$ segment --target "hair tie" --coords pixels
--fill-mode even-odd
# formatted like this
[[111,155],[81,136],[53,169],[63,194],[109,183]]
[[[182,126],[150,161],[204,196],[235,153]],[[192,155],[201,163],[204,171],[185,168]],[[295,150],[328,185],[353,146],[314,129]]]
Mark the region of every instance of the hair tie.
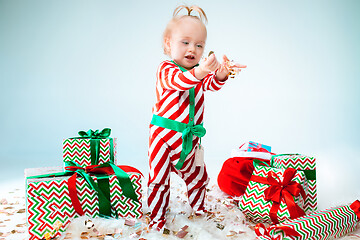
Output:
[[[176,17],[179,13],[181,10],[186,9],[188,14],[183,16],[189,16],[197,18],[205,23],[207,23],[207,18],[205,13],[202,8],[199,7],[195,5],[189,7],[189,6],[184,5],[180,5],[174,10],[173,17]],[[194,11],[197,12],[199,16],[194,16],[190,14]]]

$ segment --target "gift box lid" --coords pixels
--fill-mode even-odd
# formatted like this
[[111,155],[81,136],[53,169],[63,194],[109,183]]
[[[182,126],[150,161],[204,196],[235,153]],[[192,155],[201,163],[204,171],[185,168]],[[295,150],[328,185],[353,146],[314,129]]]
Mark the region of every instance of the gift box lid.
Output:
[[280,168],[292,167],[298,170],[315,170],[316,168],[316,159],[317,158],[308,156],[301,154],[293,153],[295,154],[283,154],[273,155],[271,158],[271,166],[277,167]]
[[[61,166],[53,166],[51,167],[32,168],[28,168],[24,170],[24,176],[26,180],[27,178],[27,182],[31,182],[46,181],[54,178],[55,177],[39,178],[29,178],[35,176],[47,174],[63,172],[63,167]],[[69,178],[67,176],[63,176],[61,177],[57,177],[57,179],[65,178]]]

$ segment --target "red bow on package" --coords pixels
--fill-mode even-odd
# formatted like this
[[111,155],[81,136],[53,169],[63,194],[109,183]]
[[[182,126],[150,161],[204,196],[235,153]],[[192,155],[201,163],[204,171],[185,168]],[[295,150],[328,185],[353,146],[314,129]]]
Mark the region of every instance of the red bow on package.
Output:
[[270,210],[270,218],[274,224],[278,224],[277,213],[280,207],[280,204],[283,198],[289,210],[291,220],[305,215],[304,210],[296,204],[293,197],[298,197],[301,193],[301,195],[304,200],[306,196],[303,187],[298,183],[292,180],[295,175],[297,171],[293,168],[288,168],[284,171],[283,178],[283,182],[278,178],[275,173],[270,171],[267,177],[253,176],[251,177],[251,181],[257,182],[270,185],[264,192],[266,201],[271,201],[273,202],[272,206]]
[[360,201],[358,200],[357,200],[351,204],[350,207],[355,213],[358,219],[359,222],[360,220]]
[[295,230],[289,227],[285,226],[271,226],[267,228],[265,228],[265,225],[261,223],[260,223],[255,226],[255,232],[257,236],[265,236],[267,239],[272,240],[280,240],[282,239],[282,235],[274,236],[274,232],[277,230],[281,230],[288,236],[300,236],[300,234]]

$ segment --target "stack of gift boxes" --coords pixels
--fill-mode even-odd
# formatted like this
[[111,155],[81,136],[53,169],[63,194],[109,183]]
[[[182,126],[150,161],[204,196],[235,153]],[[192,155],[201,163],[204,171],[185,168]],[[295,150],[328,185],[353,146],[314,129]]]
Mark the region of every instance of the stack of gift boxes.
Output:
[[118,218],[140,218],[142,214],[142,199],[141,186],[142,174],[135,168],[128,166],[116,166],[116,138],[110,138],[110,129],[105,129],[101,131],[80,131],[78,137],[63,140],[63,167],[25,169],[26,187],[26,207],[28,230],[31,239],[48,239],[59,236],[68,226],[72,219],[80,216],[95,217],[100,216]]
[[317,210],[316,166],[316,158],[298,154],[284,154],[276,155],[271,152],[271,147],[253,142],[248,142],[232,152],[232,157],[254,157],[254,169],[246,189],[239,202],[239,207],[249,220],[257,224],[255,228],[258,239],[285,239],[302,240],[313,239],[319,240],[339,237],[355,230],[357,224],[360,220],[360,203],[358,200],[351,204],[321,211]]

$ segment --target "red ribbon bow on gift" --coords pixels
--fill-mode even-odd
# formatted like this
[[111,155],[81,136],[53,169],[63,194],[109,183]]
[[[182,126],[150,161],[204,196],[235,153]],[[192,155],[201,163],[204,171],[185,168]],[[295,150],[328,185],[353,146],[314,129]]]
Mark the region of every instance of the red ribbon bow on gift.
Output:
[[[255,232],[257,236],[265,236],[272,240],[281,240],[282,238],[280,235],[275,237],[274,238],[273,233],[277,230],[281,230],[288,236],[300,236],[300,234],[295,230],[287,226],[271,226],[267,228],[266,228],[264,224],[260,223],[258,223],[255,227]],[[263,232],[263,233],[261,232],[262,230]],[[275,231],[272,231],[273,230]]]
[[360,201],[358,200],[357,200],[351,204],[350,207],[355,213],[358,219],[359,222],[360,220]]
[[[74,172],[77,170],[83,170],[87,173],[98,173],[110,175],[114,174],[114,171],[112,167],[110,166],[103,167],[107,164],[103,164],[101,165],[90,165],[85,167],[85,168],[77,166],[67,166],[66,165],[65,170],[72,172]],[[143,174],[137,169],[133,167],[125,165],[118,165],[123,171],[128,172],[133,172],[138,173],[143,176]]]
[[297,197],[301,194],[304,200],[306,196],[303,187],[298,183],[292,180],[295,175],[297,171],[293,168],[288,168],[284,171],[283,178],[283,182],[278,178],[274,172],[269,171],[267,178],[258,176],[252,176],[251,181],[257,182],[270,185],[264,192],[266,201],[272,200],[273,204],[270,210],[270,217],[273,223],[275,224],[279,223],[277,217],[277,213],[280,207],[280,204],[283,198],[289,210],[291,220],[305,215],[304,210],[298,206],[295,202],[293,197]]
[[82,170],[86,172],[84,173],[95,173],[111,175],[115,173],[114,172],[112,168],[110,166],[106,167],[102,167],[99,165],[90,165],[85,167],[73,166],[67,166],[66,165],[65,170],[72,172],[74,172],[77,170]]

